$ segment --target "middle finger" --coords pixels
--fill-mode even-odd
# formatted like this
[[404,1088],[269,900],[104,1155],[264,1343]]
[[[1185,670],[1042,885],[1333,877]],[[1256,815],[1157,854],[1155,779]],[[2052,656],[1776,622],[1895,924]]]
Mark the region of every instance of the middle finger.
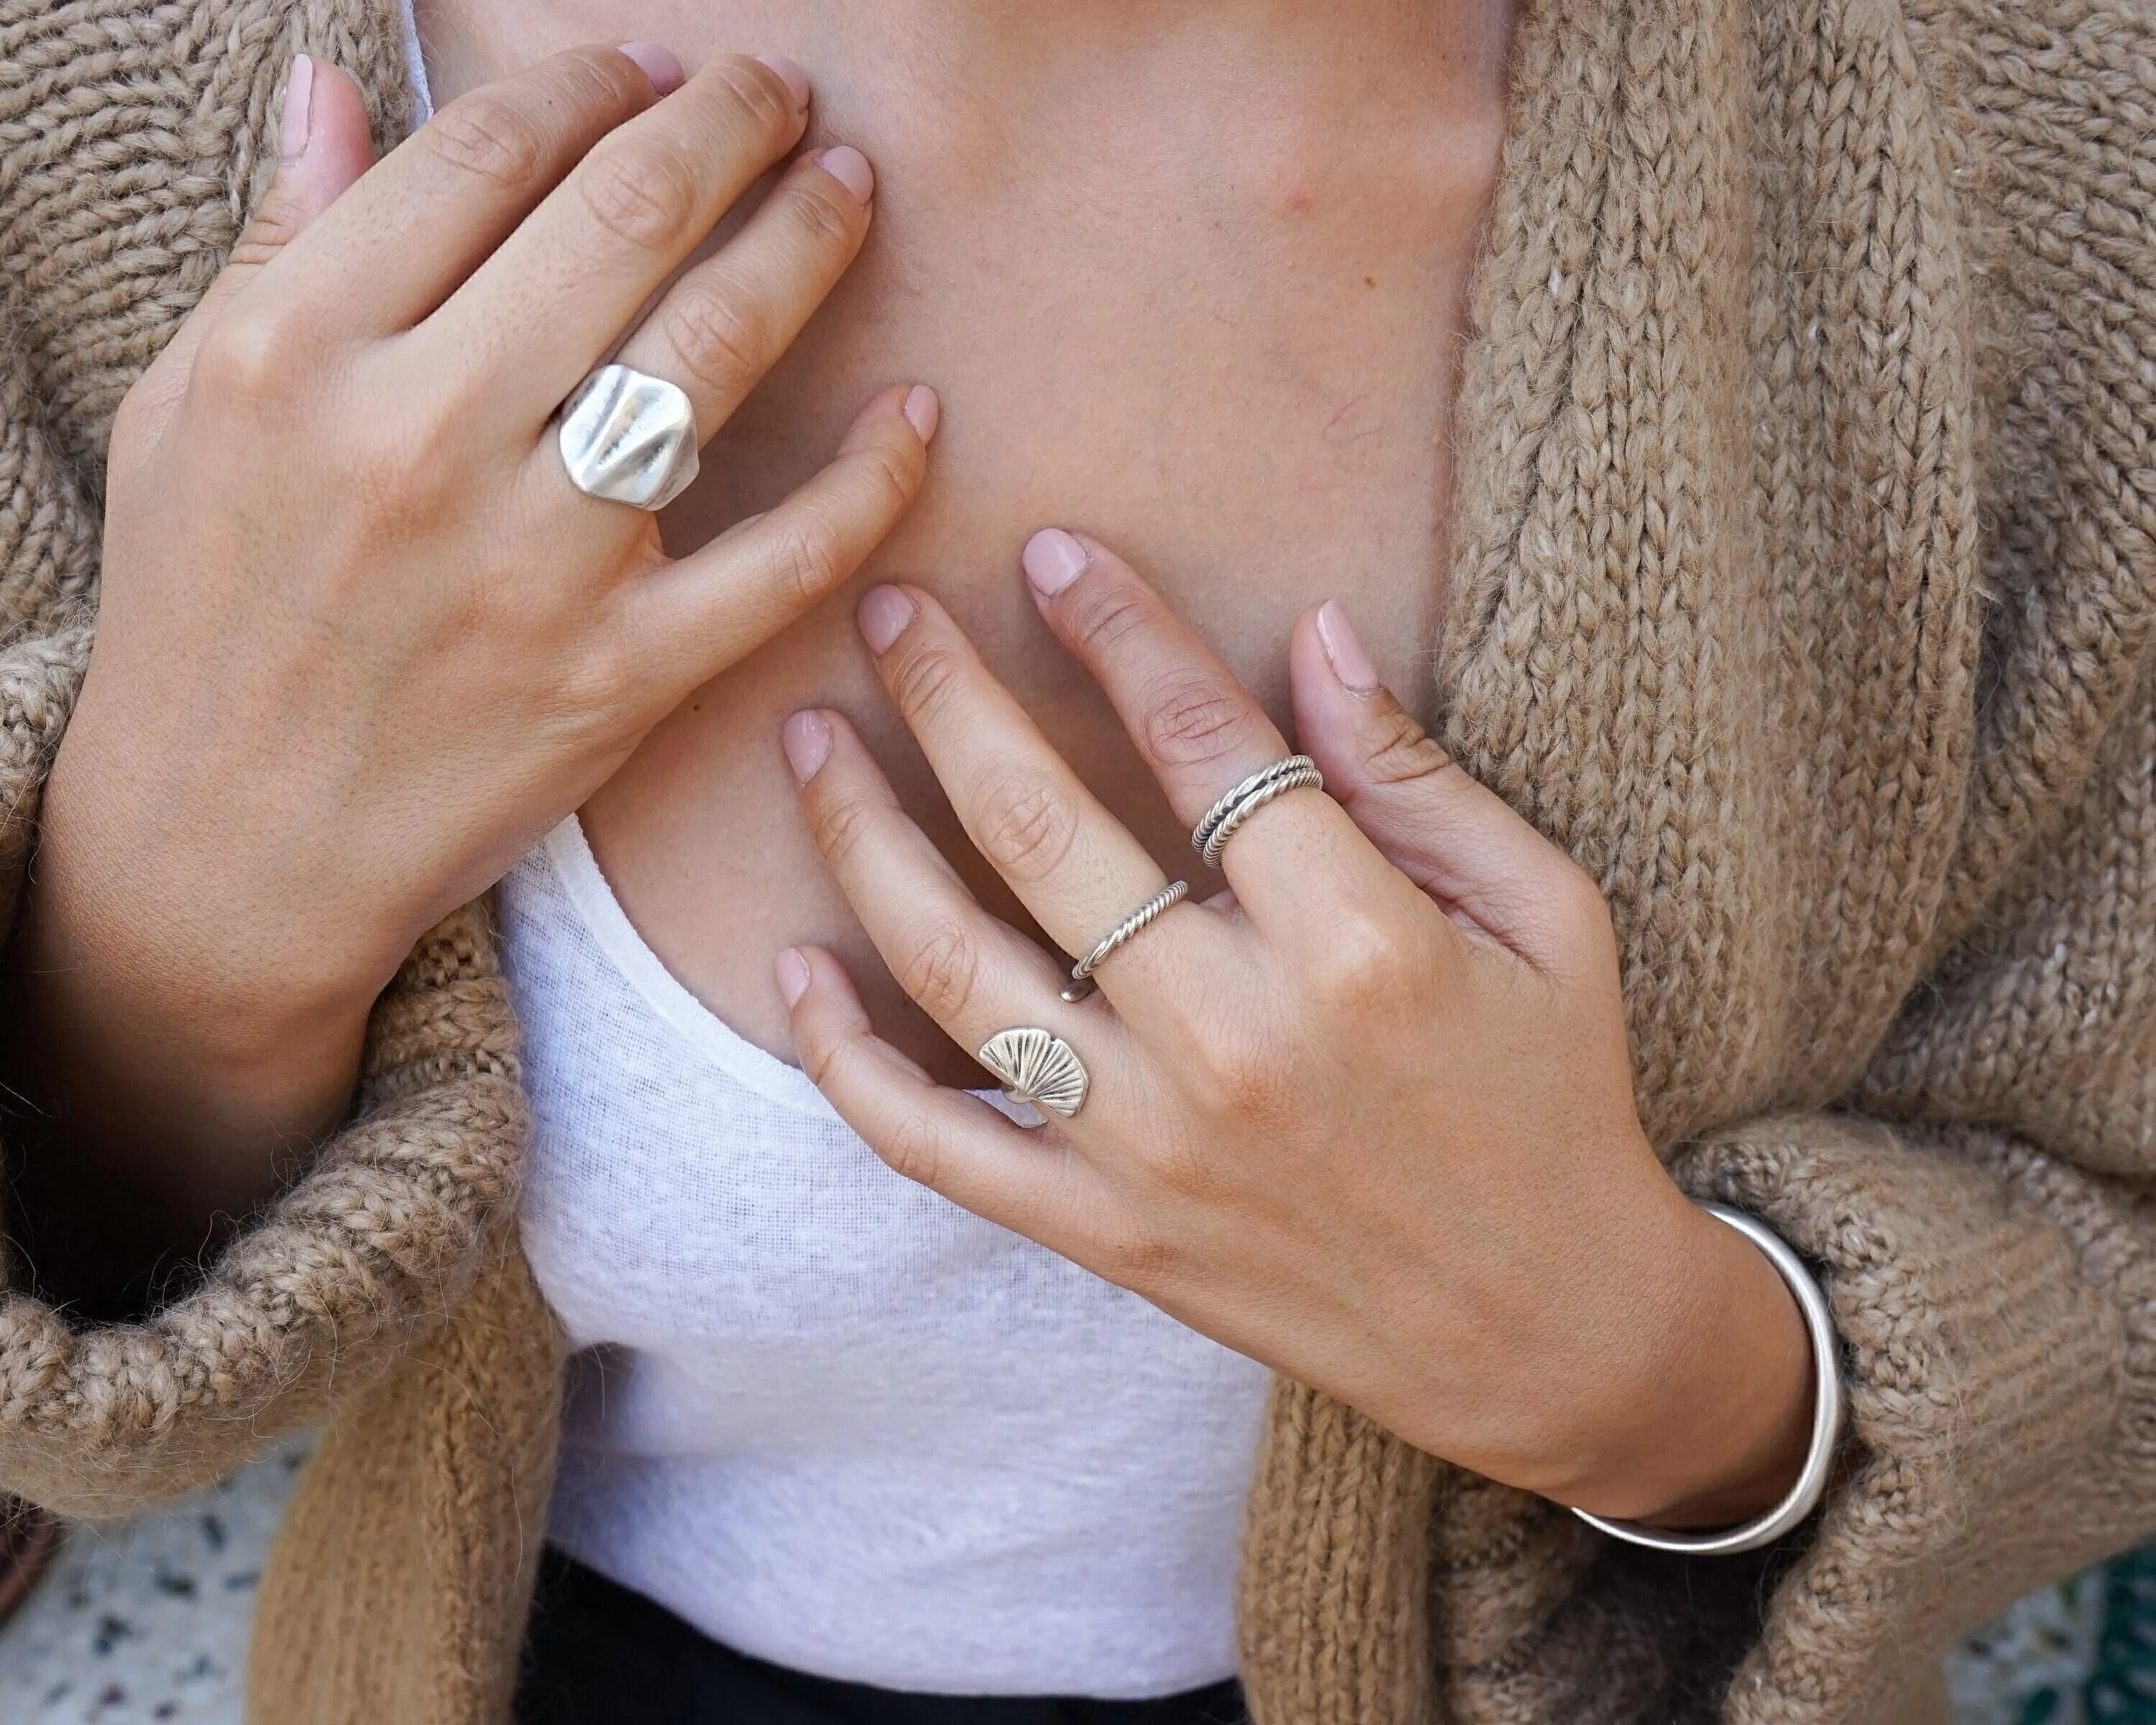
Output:
[[422,330],[425,344],[449,374],[490,377],[500,406],[542,424],[619,338],[648,301],[752,185],[800,140],[807,107],[780,69],[745,56],[725,55],[710,62],[678,90],[603,138]]
[[[857,618],[884,685],[917,741],[971,840],[1058,946],[1080,957],[1168,882],[1147,850],[1082,783],[1009,692],[994,678],[949,614],[919,589],[884,585],[864,596]],[[1122,986],[1160,982],[1188,951],[1202,921],[1218,921],[1199,907],[1183,906],[1119,952],[1097,978],[1113,999]]]

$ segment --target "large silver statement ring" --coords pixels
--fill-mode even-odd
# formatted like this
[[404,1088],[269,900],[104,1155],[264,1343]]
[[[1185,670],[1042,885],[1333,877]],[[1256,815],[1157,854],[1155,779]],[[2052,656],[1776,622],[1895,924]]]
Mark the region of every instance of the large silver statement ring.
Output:
[[1112,953],[1143,931],[1185,897],[1188,891],[1188,882],[1178,880],[1163,889],[1116,926],[1071,969],[1072,984],[1061,991],[1061,999],[1074,1004],[1091,997],[1099,985],[1092,980],[1092,973]]
[[1207,867],[1218,869],[1228,841],[1256,811],[1276,798],[1301,788],[1323,789],[1323,778],[1314,760],[1306,755],[1296,755],[1276,762],[1251,775],[1222,797],[1198,824],[1192,834],[1192,845]]
[[999,1081],[1006,1097],[1030,1103],[1065,1121],[1074,1118],[1085,1104],[1090,1084],[1086,1069],[1067,1042],[1038,1027],[1020,1027],[1000,1031],[979,1050],[978,1061]]
[[687,487],[699,471],[698,437],[693,408],[685,393],[674,383],[615,363],[595,369],[565,403],[560,416],[557,443],[571,482],[588,495],[653,511],[662,508]]

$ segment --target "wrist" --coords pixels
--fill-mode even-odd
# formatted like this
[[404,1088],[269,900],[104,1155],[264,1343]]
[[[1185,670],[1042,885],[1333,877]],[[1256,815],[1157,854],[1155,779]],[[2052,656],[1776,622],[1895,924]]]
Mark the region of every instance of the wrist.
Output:
[[1673,1204],[1661,1219],[1654,1255],[1671,1296],[1647,1307],[1637,1358],[1641,1363],[1610,1423],[1594,1464],[1563,1500],[1597,1515],[1676,1530],[1737,1525],[1766,1513],[1789,1492],[1802,1470],[1810,1445],[1815,1377],[1810,1336],[1797,1302],[1774,1264],[1746,1237],[1686,1200],[1671,1185]]

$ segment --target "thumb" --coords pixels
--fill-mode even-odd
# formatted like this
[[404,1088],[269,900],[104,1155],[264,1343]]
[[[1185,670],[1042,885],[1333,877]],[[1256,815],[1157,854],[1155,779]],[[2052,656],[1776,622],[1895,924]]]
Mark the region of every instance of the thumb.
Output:
[[1578,917],[1585,912],[1607,921],[1600,894],[1588,875],[1505,803],[1459,766],[1383,685],[1340,604],[1330,601],[1300,619],[1291,639],[1290,666],[1293,706],[1300,746],[1317,761],[1330,792],[1379,852],[1435,900],[1467,932],[1512,949],[1542,971],[1568,969],[1580,956]]
[[365,100],[355,82],[338,68],[314,56],[296,55],[288,74],[278,141],[280,160],[274,175],[224,268],[130,396],[137,432],[154,439],[184,392],[203,337],[224,307],[326,208],[373,165],[374,155]]

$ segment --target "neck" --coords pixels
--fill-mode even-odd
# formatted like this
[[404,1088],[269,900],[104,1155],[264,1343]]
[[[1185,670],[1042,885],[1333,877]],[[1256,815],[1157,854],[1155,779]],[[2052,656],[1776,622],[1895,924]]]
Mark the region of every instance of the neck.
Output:
[[1433,76],[1468,97],[1499,90],[1515,0],[415,0],[439,100],[448,100],[485,77],[573,42],[630,34],[667,42],[692,65],[713,53],[729,50],[791,53],[819,80],[877,65],[875,85],[911,89],[925,111],[947,103],[1013,111],[1067,109],[1118,89],[1158,101],[1216,109],[1224,99],[1325,88],[1382,90],[1408,70],[1427,92]]

